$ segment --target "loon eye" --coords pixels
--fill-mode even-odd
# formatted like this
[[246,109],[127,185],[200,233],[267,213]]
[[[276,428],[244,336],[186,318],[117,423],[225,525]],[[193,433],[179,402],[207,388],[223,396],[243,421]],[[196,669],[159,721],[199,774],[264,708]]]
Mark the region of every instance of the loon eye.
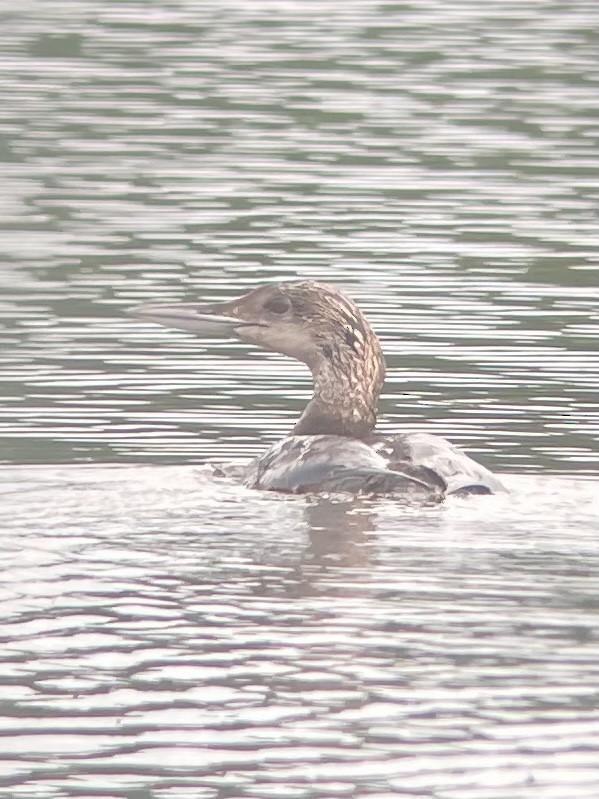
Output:
[[265,306],[269,312],[279,315],[286,313],[291,307],[291,303],[289,299],[281,294],[270,299]]

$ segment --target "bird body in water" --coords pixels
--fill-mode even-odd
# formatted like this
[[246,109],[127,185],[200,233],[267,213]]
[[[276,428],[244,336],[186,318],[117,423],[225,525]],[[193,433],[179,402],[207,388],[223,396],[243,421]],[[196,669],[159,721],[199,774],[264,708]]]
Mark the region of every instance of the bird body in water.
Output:
[[301,493],[314,491],[327,492],[383,494],[437,500],[448,494],[489,494],[505,490],[498,478],[441,437],[422,433],[376,434],[375,429],[378,401],[385,377],[385,361],[379,341],[364,315],[352,300],[333,286],[313,281],[299,281],[262,286],[235,300],[215,304],[143,305],[131,310],[131,314],[142,319],[208,336],[234,336],[240,340],[303,361],[311,371],[314,385],[313,396],[289,436],[276,443],[245,467],[241,476],[244,483],[252,488]]

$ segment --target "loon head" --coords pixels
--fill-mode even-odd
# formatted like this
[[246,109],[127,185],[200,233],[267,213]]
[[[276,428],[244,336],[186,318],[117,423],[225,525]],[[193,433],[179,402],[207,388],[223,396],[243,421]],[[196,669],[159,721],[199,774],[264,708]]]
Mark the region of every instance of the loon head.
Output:
[[[231,337],[302,361],[311,369],[315,384],[315,397],[293,432],[331,432],[342,429],[356,434],[371,431],[376,419],[376,405],[384,378],[384,360],[378,339],[361,311],[351,299],[333,286],[315,281],[297,281],[262,286],[237,299],[215,304],[193,303],[167,305],[151,304],[138,306],[129,312],[135,317],[206,336]],[[342,424],[332,422],[334,407],[344,420]],[[306,424],[306,413],[310,423]]]
[[355,303],[335,287],[314,281],[300,281],[262,286],[236,299],[221,303],[146,304],[131,309],[129,313],[136,317],[168,326],[190,331],[203,336],[234,337],[242,341],[295,358],[305,363],[314,371],[323,361],[340,362],[350,357],[363,356],[377,338],[363,314]]

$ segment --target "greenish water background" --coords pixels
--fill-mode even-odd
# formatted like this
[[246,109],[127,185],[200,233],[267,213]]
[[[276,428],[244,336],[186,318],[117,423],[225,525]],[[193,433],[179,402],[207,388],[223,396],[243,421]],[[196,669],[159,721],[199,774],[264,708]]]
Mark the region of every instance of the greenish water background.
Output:
[[469,447],[495,469],[598,473],[598,181],[596,15],[591,3],[558,4],[542,0],[531,3],[241,3],[34,3],[2,12],[1,207],[0,457],[7,463],[140,462],[186,463],[255,453],[289,429],[309,395],[309,377],[300,365],[233,346],[205,346],[187,335],[136,326],[121,311],[139,301],[231,296],[265,281],[308,277],[336,282],[363,305],[384,341],[390,372],[381,408],[383,428],[432,430]]

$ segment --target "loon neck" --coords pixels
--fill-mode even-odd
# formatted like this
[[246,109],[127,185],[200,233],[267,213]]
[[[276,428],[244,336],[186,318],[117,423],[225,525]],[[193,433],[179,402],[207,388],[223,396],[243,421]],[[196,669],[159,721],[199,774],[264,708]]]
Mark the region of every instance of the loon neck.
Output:
[[349,358],[346,351],[344,357],[337,351],[334,358],[324,356],[312,369],[314,384],[314,395],[291,432],[295,435],[316,435],[320,434],[337,435],[355,438],[364,438],[372,431],[376,423],[378,401],[385,375],[385,362],[378,340],[373,332]]

